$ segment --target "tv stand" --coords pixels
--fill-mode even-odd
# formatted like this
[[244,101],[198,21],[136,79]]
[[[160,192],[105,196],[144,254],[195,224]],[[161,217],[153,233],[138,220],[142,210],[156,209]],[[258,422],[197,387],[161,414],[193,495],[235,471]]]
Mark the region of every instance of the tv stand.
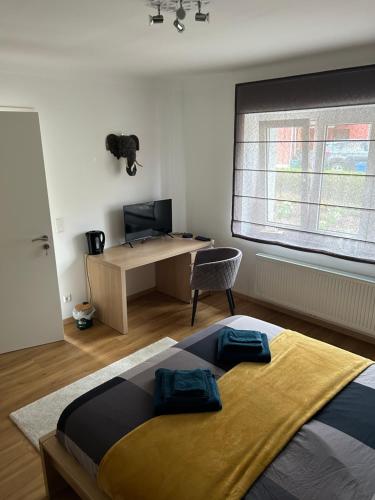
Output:
[[[133,240],[133,242],[126,242],[122,245],[124,246],[129,245],[130,248],[134,248],[134,243],[138,243],[143,244],[147,241],[148,241],[160,238],[161,237],[148,237],[141,239]],[[173,239],[174,239],[174,236],[170,233],[164,233],[164,236],[168,236]]]
[[196,251],[213,246],[213,241],[206,242],[186,239],[177,236],[172,239],[166,238],[148,240],[148,245],[140,245],[135,248],[122,245],[110,248],[98,255],[88,255],[87,260],[88,289],[91,288],[91,301],[96,309],[96,317],[103,323],[108,325],[123,334],[128,333],[126,279],[126,271],[149,264],[155,263],[156,269],[156,289],[189,304],[191,300],[190,275],[191,271],[191,265],[194,260]]

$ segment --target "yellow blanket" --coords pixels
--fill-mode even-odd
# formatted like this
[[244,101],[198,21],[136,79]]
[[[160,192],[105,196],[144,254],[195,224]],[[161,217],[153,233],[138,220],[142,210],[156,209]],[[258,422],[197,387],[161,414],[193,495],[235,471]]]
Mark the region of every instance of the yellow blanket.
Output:
[[153,418],[131,432],[114,445],[106,454],[100,464],[98,476],[99,487],[113,499],[136,500],[217,500],[240,499],[257,478],[301,427],[308,420],[346,385],[373,362],[367,359],[291,331],[284,331],[271,342],[272,360],[271,364],[241,363],[224,375],[218,382],[224,410],[214,413],[170,415]]

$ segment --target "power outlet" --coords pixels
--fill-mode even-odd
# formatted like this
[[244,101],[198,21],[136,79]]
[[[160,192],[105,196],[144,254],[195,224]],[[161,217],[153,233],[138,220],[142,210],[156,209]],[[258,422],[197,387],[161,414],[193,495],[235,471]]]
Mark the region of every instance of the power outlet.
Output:
[[68,303],[72,301],[72,294],[70,293],[68,294],[63,296],[63,301],[64,303]]

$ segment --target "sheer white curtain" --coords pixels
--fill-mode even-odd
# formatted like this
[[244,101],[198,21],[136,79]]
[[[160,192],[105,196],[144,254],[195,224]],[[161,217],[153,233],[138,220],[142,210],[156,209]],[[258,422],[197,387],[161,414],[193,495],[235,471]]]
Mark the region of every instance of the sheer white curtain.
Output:
[[375,261],[375,105],[364,105],[259,113],[241,113],[237,114],[234,171],[232,235],[253,240],[283,245],[304,250],[315,251],[363,261]]

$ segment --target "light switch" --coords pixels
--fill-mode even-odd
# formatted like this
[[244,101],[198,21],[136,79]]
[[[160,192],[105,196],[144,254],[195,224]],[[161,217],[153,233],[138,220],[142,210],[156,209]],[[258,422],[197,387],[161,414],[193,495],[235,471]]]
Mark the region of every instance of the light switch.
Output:
[[62,218],[56,218],[56,229],[57,233],[63,233],[64,231],[64,219]]

